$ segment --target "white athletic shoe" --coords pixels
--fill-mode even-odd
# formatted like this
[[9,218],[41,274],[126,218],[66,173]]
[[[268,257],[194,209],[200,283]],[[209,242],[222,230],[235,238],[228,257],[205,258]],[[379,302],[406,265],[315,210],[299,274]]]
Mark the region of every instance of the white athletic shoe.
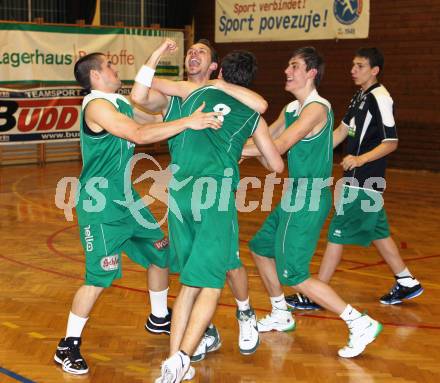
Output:
[[203,360],[206,356],[208,352],[212,352],[217,350],[222,346],[221,341],[219,333],[217,328],[213,324],[212,327],[208,327],[203,336],[202,339],[193,355],[191,357],[191,362],[197,362]]
[[358,318],[349,322],[348,325],[350,333],[348,343],[344,348],[338,350],[338,355],[345,358],[351,358],[360,355],[365,349],[367,345],[374,341],[382,330],[382,324],[376,321],[367,315],[363,315]]
[[195,370],[190,364],[190,358],[186,355],[180,352],[177,352],[168,359],[163,362],[161,368],[161,376],[155,380],[155,383],[178,383],[184,380],[191,380],[195,375]]
[[295,328],[295,321],[290,311],[286,310],[282,310],[273,308],[272,312],[262,319],[257,322],[258,332],[278,331],[293,331]]
[[254,353],[257,349],[260,343],[259,335],[257,325],[255,311],[251,308],[250,309],[243,311],[237,309],[236,314],[239,326],[239,349],[241,354],[245,355],[249,355]]

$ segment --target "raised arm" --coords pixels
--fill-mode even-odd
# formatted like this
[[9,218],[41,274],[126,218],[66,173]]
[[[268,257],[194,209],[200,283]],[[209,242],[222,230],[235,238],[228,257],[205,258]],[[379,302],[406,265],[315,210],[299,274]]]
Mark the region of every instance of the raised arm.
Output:
[[229,95],[233,97],[247,106],[261,114],[263,114],[267,110],[268,104],[266,100],[261,96],[257,93],[247,88],[234,84],[228,83],[222,79],[217,79],[213,80],[209,80],[208,84],[212,84]]
[[162,112],[168,105],[168,101],[167,94],[151,88],[151,82],[152,82],[155,70],[160,60],[161,56],[167,52],[174,52],[177,48],[176,42],[170,39],[166,39],[152,54],[139,71],[136,77],[130,96],[133,102],[152,112]]
[[138,144],[145,144],[152,143],[164,140],[177,134],[186,129],[191,129],[198,130],[208,128],[212,128],[217,129],[221,127],[221,121],[216,117],[222,114],[218,112],[202,113],[201,111],[204,107],[204,102],[191,116],[169,122],[155,123],[140,125],[130,118],[123,114],[118,112],[110,102],[102,99],[97,99],[90,102],[87,107],[85,113],[85,120],[89,128],[96,133],[106,130],[113,135]]
[[161,78],[153,77],[154,73],[162,55],[167,54],[171,54],[177,51],[177,45],[175,41],[167,38],[158,49],[155,50],[144,66],[151,69],[146,69],[146,73],[150,76],[147,80],[151,80],[150,86],[153,91],[161,93],[162,95],[182,97],[184,99],[193,91],[198,87],[197,85],[187,81],[174,81]]
[[267,124],[263,118],[261,117],[258,125],[253,135],[253,138],[256,146],[263,157],[263,161],[261,161],[264,166],[270,170],[279,173],[283,171],[284,167],[284,163],[269,133],[269,130]]

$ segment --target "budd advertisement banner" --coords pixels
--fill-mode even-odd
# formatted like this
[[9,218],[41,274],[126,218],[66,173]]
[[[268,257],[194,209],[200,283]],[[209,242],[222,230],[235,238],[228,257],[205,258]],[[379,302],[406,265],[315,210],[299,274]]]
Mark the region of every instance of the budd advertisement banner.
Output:
[[[79,87],[71,86],[67,87],[37,88],[26,90],[16,90],[0,88],[0,144],[17,144],[43,142],[57,142],[79,139],[81,103],[85,92]],[[122,87],[119,92],[124,95],[129,95],[130,87]]]
[[215,42],[239,42],[278,41],[367,38],[369,31],[369,13],[370,4],[369,0],[256,0],[252,1],[234,0],[216,0],[215,37]]

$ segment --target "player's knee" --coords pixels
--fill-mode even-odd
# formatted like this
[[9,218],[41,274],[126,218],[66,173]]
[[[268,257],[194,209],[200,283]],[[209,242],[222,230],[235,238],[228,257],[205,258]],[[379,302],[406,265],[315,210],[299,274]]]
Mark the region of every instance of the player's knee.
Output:
[[260,255],[251,250],[251,254],[255,262],[257,262],[261,260],[262,259],[264,258]]
[[214,288],[204,288],[203,291],[203,293],[210,295],[213,299],[219,300],[220,298],[222,289]]
[[228,279],[234,279],[240,276],[243,271],[245,274],[245,271],[243,267],[242,266],[234,269],[232,269],[227,271],[227,275],[226,273]]

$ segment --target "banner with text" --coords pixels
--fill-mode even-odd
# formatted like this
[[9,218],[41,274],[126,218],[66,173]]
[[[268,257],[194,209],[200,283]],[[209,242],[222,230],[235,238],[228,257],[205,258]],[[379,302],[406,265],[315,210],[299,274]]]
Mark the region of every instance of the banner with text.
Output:
[[[16,90],[0,88],[0,144],[15,144],[45,142],[58,142],[79,139],[81,103],[85,92],[79,87],[65,87],[39,88],[24,90]],[[129,95],[131,87],[122,87],[118,92],[124,95]]]
[[123,82],[132,82],[138,70],[150,55],[161,43],[166,36],[176,41],[179,48],[176,54],[164,56],[158,65],[157,74],[161,76],[167,76],[173,79],[183,79],[183,71],[184,35],[181,31],[150,30],[135,28],[109,28],[41,25],[12,23],[0,23],[0,85],[23,83],[37,83],[42,84],[61,83],[75,83],[73,72],[74,65],[78,58],[88,53],[95,52],[103,52],[119,71],[119,76]]
[[229,0],[216,0],[215,29],[215,42],[289,41],[296,40],[343,39],[368,38],[369,28],[370,0],[364,0],[255,0],[251,1]]

